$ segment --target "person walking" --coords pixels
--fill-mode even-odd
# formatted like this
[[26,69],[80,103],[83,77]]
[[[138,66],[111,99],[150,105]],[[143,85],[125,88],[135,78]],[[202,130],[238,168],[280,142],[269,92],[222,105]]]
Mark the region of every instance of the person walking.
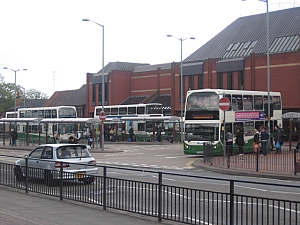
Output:
[[130,126],[129,133],[129,140],[127,141],[131,142],[134,141],[134,132],[132,126]]
[[276,154],[281,154],[281,146],[283,142],[283,134],[281,128],[277,125],[275,126],[274,139],[276,151]]
[[232,155],[233,149],[233,135],[231,131],[230,132],[230,127],[229,129],[228,127],[227,132],[225,136],[226,146],[226,151],[228,156]]
[[61,138],[59,130],[54,136],[55,143],[59,143]]
[[237,128],[236,133],[236,138],[235,142],[236,144],[237,154],[243,155],[244,153],[244,148],[243,150],[244,142],[244,132],[239,128]]
[[261,134],[260,132],[261,140],[261,152],[263,156],[266,156],[267,152],[267,143],[269,138],[269,134],[266,130],[266,127],[262,126],[264,127],[261,127]]
[[158,123],[156,133],[156,137],[158,142],[161,142],[161,133],[162,131],[159,124]]
[[254,134],[253,149],[253,153],[260,152],[261,143],[260,142],[260,134],[258,130],[256,129],[254,129]]
[[16,146],[16,141],[18,137],[18,135],[16,130],[15,128],[12,132],[12,146]]

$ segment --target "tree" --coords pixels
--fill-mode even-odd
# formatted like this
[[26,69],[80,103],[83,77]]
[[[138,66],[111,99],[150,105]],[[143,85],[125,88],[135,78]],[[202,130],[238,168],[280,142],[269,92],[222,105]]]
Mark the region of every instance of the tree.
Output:
[[[25,94],[25,99],[48,99],[48,96],[44,93],[39,90],[34,89],[30,89],[26,91]],[[24,97],[24,92],[23,95]]]
[[[15,101],[15,87],[13,83],[5,83],[4,78],[0,73],[0,117],[4,117],[6,112],[9,108],[14,107]],[[27,90],[24,94],[25,89],[21,86],[17,85],[16,89],[17,93],[20,93],[20,96],[26,97],[21,99],[46,99],[49,97],[45,94],[40,91],[35,89],[31,89]]]

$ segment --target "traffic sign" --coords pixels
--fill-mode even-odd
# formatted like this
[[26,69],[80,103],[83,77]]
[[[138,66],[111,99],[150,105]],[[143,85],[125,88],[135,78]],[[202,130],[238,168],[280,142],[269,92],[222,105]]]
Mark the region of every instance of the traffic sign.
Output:
[[106,116],[105,112],[101,111],[103,112],[100,112],[99,118],[101,121],[105,121],[106,120]]
[[228,110],[230,107],[230,100],[228,98],[224,97],[220,99],[219,102],[219,108],[224,111]]

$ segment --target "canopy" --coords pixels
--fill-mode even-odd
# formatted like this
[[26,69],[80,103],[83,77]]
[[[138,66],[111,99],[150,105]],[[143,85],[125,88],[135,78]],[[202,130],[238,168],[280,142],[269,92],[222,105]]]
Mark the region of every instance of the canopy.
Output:
[[282,115],[282,119],[299,119],[300,121],[300,113],[298,112],[290,112],[286,113]]

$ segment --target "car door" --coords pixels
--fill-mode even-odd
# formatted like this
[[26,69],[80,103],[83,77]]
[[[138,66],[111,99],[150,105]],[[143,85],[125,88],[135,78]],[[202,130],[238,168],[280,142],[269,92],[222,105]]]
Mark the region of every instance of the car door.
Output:
[[41,178],[41,174],[40,167],[41,157],[44,150],[44,148],[43,146],[39,146],[31,152],[28,158],[28,177],[37,178]]

